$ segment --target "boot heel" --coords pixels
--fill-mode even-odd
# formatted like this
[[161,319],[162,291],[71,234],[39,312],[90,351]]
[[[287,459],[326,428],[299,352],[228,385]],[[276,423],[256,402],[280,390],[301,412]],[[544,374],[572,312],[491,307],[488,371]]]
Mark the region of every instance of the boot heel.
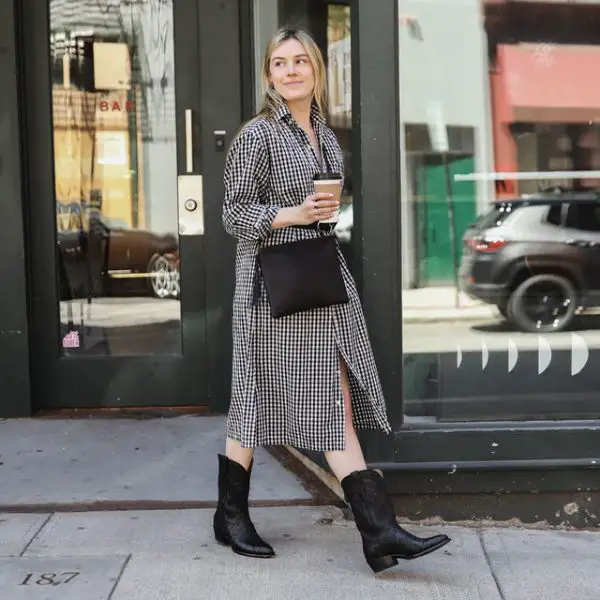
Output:
[[222,545],[226,546],[230,546],[230,543],[224,535],[216,528],[214,528],[214,535],[217,542]]
[[376,573],[394,566],[398,564],[398,560],[394,556],[372,557],[368,557],[367,555],[366,559],[368,564],[375,573]]

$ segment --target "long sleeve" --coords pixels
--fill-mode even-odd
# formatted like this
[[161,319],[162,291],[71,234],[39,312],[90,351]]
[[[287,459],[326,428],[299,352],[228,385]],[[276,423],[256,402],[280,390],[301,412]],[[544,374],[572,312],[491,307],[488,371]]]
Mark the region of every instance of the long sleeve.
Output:
[[257,134],[250,130],[245,130],[238,135],[228,152],[224,173],[225,195],[222,214],[223,225],[229,234],[239,239],[250,240],[260,240],[266,238],[272,230],[272,223],[281,207],[265,204],[265,197],[269,176],[269,157],[265,142]]

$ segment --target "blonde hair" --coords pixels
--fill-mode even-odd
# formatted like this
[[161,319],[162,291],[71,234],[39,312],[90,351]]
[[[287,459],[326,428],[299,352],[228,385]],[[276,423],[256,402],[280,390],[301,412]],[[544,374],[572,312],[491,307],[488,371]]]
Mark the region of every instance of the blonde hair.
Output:
[[250,122],[263,117],[273,117],[279,108],[285,101],[269,83],[271,57],[279,45],[290,39],[294,39],[302,44],[310,60],[313,69],[315,85],[314,86],[313,99],[321,116],[326,119],[328,113],[327,98],[327,83],[325,63],[320,49],[312,37],[306,32],[300,29],[285,27],[278,30],[271,39],[266,49],[262,69],[262,82],[265,92],[261,107],[258,113]]

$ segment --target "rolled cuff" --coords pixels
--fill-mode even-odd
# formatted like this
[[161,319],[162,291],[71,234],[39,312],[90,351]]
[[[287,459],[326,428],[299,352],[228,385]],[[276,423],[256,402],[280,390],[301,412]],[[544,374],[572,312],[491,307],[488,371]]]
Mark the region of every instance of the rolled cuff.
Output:
[[272,224],[280,209],[278,206],[253,204],[249,205],[239,204],[235,204],[228,209],[226,208],[223,213],[223,221],[226,231],[231,235],[239,239],[250,240],[261,240],[266,238],[272,231]]
[[276,206],[266,206],[263,211],[255,223],[255,228],[257,232],[257,236],[260,240],[266,238],[272,231],[272,225],[275,218],[280,211],[280,207]]

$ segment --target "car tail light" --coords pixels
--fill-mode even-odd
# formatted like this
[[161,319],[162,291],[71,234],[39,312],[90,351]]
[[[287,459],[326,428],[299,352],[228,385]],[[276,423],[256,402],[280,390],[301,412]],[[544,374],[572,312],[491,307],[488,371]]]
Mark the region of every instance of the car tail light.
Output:
[[507,241],[499,239],[492,240],[474,239],[470,239],[469,242],[469,247],[473,250],[477,252],[495,252],[501,249],[507,245]]

